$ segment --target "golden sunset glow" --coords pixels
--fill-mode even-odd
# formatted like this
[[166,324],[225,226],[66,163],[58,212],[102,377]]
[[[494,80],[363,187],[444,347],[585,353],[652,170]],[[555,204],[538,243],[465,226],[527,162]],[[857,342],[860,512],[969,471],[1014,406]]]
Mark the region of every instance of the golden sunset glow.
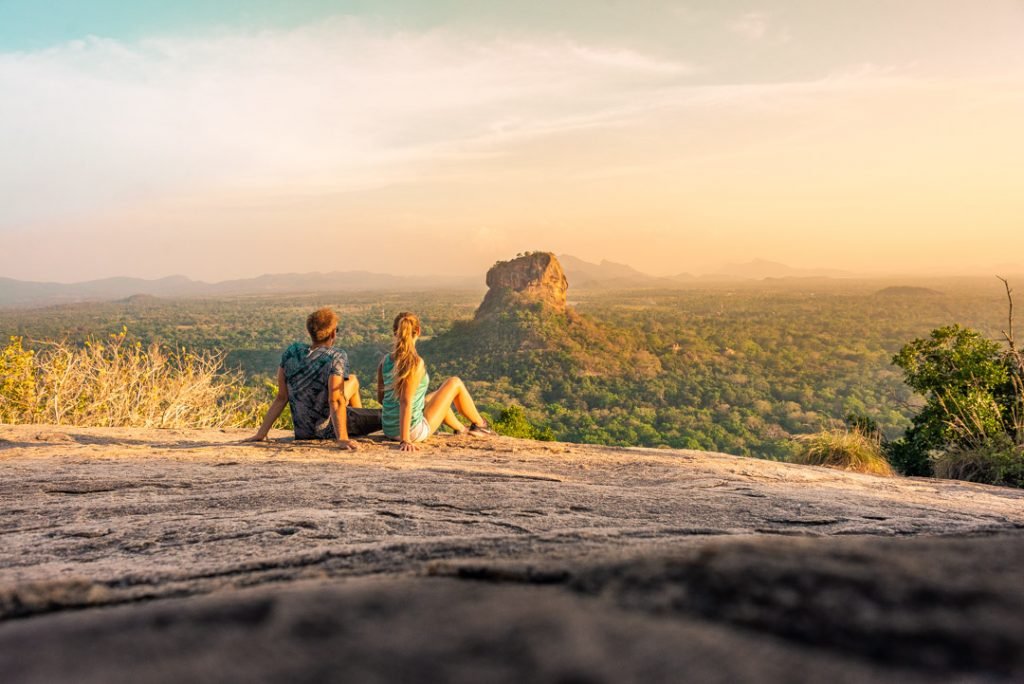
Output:
[[409,10],[370,15],[339,10],[253,26],[225,17],[127,35],[96,32],[30,47],[0,45],[0,146],[0,234],[5,245],[1,276],[62,281],[117,275],[156,277],[176,273],[213,280],[289,271],[367,270],[396,273],[480,273],[494,260],[529,248],[623,262],[655,274],[706,273],[728,263],[763,257],[799,267],[828,267],[860,273],[988,273],[1024,267],[1024,47],[1024,10],[1018,1],[984,2],[828,3],[766,2],[761,10],[729,3],[610,3],[597,12],[571,2],[558,22],[528,7],[515,18],[496,8],[426,16]]

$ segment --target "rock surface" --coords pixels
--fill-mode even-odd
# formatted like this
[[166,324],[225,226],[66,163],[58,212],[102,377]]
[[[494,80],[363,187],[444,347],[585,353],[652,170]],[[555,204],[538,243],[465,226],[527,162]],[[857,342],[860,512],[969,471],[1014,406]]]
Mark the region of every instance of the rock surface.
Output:
[[421,452],[407,454],[368,438],[357,453],[341,453],[327,443],[295,443],[280,433],[269,444],[239,445],[242,432],[130,430],[0,426],[0,669],[6,681],[387,681],[417,679],[449,681],[906,681],[1019,681],[1024,675],[1024,593],[1018,576],[1024,560],[1024,492],[963,483],[868,476],[700,452],[614,448],[435,436]]
[[506,309],[526,306],[538,303],[558,311],[565,311],[568,282],[561,266],[554,254],[545,252],[536,252],[505,262],[499,262],[488,271],[485,281],[489,289],[476,313],[478,319]]

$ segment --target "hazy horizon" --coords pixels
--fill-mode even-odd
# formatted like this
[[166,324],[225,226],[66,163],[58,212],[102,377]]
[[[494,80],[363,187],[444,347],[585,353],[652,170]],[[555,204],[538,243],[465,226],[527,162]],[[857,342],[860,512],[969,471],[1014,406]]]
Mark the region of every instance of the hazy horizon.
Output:
[[155,278],[178,274],[210,282],[274,273],[363,270],[391,274],[472,276],[517,253],[541,248],[596,263],[606,259],[657,276],[713,273],[725,265],[764,259],[803,269],[838,269],[866,275],[983,275],[1024,272],[1024,110],[1024,4],[1020,0],[868,2],[615,2],[516,3],[301,1],[289,3],[148,2],[8,0],[0,5],[0,243],[0,277],[69,283],[115,276]]
[[[590,266],[632,267],[641,276],[670,279],[680,276],[692,276],[697,283],[705,279],[709,282],[755,282],[780,278],[822,278],[838,281],[885,281],[928,282],[963,279],[973,280],[986,279],[1011,278],[1011,285],[1024,276],[1024,268],[1008,266],[982,272],[962,272],[894,271],[858,272],[794,267],[789,264],[755,258],[748,262],[722,264],[720,268],[703,272],[663,273],[651,273],[628,264],[608,259],[599,259],[595,261],[580,260]],[[230,278],[203,279],[179,272],[154,275],[135,276],[119,273],[81,280],[44,280],[14,279],[20,282],[66,285],[112,279],[133,278],[151,281],[182,277],[197,283],[217,284],[228,281],[256,279],[265,276],[299,276],[319,274],[362,272],[377,276],[401,276],[420,281],[435,278],[445,281],[460,280],[470,281],[478,277],[480,287],[484,287],[484,277],[493,262],[473,273],[457,274],[439,272],[397,273],[371,269],[341,269],[314,271],[255,272]],[[752,275],[737,275],[737,271],[758,265],[769,267],[782,267],[793,270],[792,274],[762,276]],[[513,259],[518,255],[509,254],[501,260]],[[556,256],[563,258],[577,256],[561,254]],[[8,277],[0,273],[0,278]]]

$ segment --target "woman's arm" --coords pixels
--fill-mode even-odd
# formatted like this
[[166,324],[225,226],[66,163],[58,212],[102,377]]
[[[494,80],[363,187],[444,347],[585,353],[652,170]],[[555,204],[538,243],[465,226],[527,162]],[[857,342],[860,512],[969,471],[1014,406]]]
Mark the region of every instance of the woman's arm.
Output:
[[244,440],[244,442],[264,441],[273,425],[281,414],[288,401],[288,390],[283,368],[279,367],[277,374],[278,391],[276,396],[269,408],[263,422],[255,435]]
[[411,407],[417,389],[425,373],[425,365],[421,359],[413,373],[407,380],[403,387],[399,401],[400,449],[404,451],[414,451],[418,448],[411,441]]

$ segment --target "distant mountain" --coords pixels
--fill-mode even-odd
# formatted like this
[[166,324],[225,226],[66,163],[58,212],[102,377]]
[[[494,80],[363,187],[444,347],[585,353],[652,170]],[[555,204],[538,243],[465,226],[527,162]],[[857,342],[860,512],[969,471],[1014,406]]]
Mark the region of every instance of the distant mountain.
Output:
[[590,263],[570,255],[558,255],[567,277],[574,288],[593,289],[666,288],[692,286],[696,284],[733,281],[796,278],[836,278],[853,277],[853,273],[832,269],[804,269],[791,267],[781,263],[758,259],[749,262],[727,265],[717,272],[696,276],[686,273],[665,277],[658,277],[643,273],[629,266],[605,260],[598,264]]
[[209,286],[208,294],[216,296],[255,294],[267,294],[367,290],[413,290],[479,287],[476,278],[464,278],[445,276],[399,276],[362,271],[349,272],[270,274],[253,278],[224,281]]
[[[478,279],[447,276],[400,276],[362,271],[272,274],[210,283],[178,275],[152,280],[136,278],[118,277],[68,284],[48,282],[32,282],[0,277],[0,308],[27,307],[79,302],[121,300],[137,295],[172,298],[232,296],[374,290],[409,291],[416,290],[479,289]],[[718,272],[697,277],[684,273],[668,277],[657,277],[642,272],[628,265],[604,260],[595,264],[570,255],[559,255],[559,260],[573,289],[626,289],[683,287],[706,282],[776,278],[851,277],[850,273],[838,270],[793,268],[780,263],[761,260],[729,265]]]
[[566,275],[573,287],[587,287],[604,284],[610,281],[636,281],[645,282],[654,278],[627,265],[603,260],[598,264],[588,262],[571,255],[564,254],[557,256]]
[[345,272],[290,274],[267,274],[255,278],[231,280],[214,283],[193,280],[180,275],[151,280],[121,277],[67,284],[60,283],[20,281],[8,278],[0,278],[0,307],[27,307],[91,301],[125,300],[139,295],[172,298],[204,297],[372,290],[390,290],[479,289],[475,278],[463,278],[447,276],[398,276],[357,271]]
[[204,284],[195,282],[181,276],[174,276],[166,278],[151,280],[128,278],[111,278],[72,284],[21,281],[7,278],[0,278],[0,306],[7,307],[33,306],[76,302],[78,301],[123,299],[136,294],[145,294],[155,296],[186,296],[198,294]]
[[881,296],[908,296],[912,297],[919,296],[925,296],[930,297],[941,296],[945,294],[940,291],[925,287],[911,286],[892,286],[878,290],[875,294]]
[[845,271],[833,269],[809,269],[795,268],[778,262],[774,262],[761,259],[756,259],[749,262],[725,265],[719,272],[701,277],[705,279],[749,279],[760,280],[768,278],[787,278],[832,277],[836,278],[853,277],[852,273]]
[[562,266],[571,286],[576,289],[621,289],[644,288],[670,288],[694,280],[693,276],[685,273],[669,277],[658,277],[647,274],[627,265],[604,260],[597,264],[585,261],[574,256],[564,254],[557,257]]

